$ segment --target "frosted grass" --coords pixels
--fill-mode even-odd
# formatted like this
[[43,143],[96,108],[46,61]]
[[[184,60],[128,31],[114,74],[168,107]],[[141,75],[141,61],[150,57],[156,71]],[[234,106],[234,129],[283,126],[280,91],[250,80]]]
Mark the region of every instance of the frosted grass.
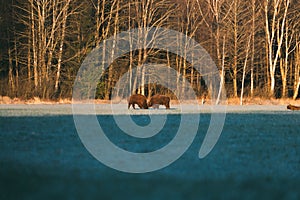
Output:
[[[136,110],[131,109],[127,110],[127,104],[95,104],[95,113],[98,115],[131,115],[160,114],[190,114],[219,112],[234,113],[269,112],[291,112],[287,110],[285,105],[246,105],[242,106],[236,105],[219,105],[215,106],[207,105],[193,105],[187,104],[175,105],[171,105],[171,110],[166,110],[163,105],[158,109],[151,108],[147,110],[142,110],[137,108]],[[32,116],[55,115],[72,115],[72,104],[52,104],[54,105],[40,104],[36,105],[36,104],[29,105],[17,104],[11,104],[9,105],[0,105],[0,116]],[[81,114],[90,114],[85,111],[85,104],[77,104],[82,107]]]
[[[229,199],[300,199],[300,112],[294,112],[286,110],[285,106],[228,106],[225,125],[220,138],[212,152],[203,159],[198,159],[198,152],[210,122],[211,112],[208,106],[199,106],[201,114],[197,135],[187,152],[178,160],[169,166],[156,172],[141,174],[130,174],[119,172],[105,166],[92,157],[82,144],[77,134],[74,124],[71,105],[0,105],[0,199],[128,199]],[[176,131],[176,124],[180,121],[179,107],[173,106],[173,110],[166,111],[165,109],[142,111],[143,110],[128,111],[126,104],[117,105],[120,110],[120,114],[137,113],[132,118],[139,124],[147,124],[147,115],[140,115],[144,112],[157,113],[175,113],[169,116],[165,130],[155,137],[144,140],[138,140],[120,132],[107,105],[99,104],[97,108],[99,122],[105,125],[105,130],[109,139],[120,147],[130,151],[143,152],[152,151],[165,145],[173,138]],[[193,105],[182,105],[188,110],[195,112]],[[189,113],[190,119],[197,113]]]

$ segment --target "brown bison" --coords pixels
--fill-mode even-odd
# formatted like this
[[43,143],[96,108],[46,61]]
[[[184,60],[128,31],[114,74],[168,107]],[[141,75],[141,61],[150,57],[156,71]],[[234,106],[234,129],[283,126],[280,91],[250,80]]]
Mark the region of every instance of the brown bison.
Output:
[[132,104],[133,109],[135,109],[135,104],[136,104],[140,107],[138,108],[144,109],[148,109],[147,100],[145,96],[140,94],[133,94],[135,95],[131,95],[128,100],[128,110]]
[[153,107],[154,109],[158,109],[159,107],[159,105],[165,105],[166,109],[170,109],[170,98],[164,95],[160,95],[159,94],[152,96],[149,102],[148,103],[148,107]]
[[287,106],[287,109],[294,110],[300,110],[300,107],[299,106],[295,106],[290,104]]

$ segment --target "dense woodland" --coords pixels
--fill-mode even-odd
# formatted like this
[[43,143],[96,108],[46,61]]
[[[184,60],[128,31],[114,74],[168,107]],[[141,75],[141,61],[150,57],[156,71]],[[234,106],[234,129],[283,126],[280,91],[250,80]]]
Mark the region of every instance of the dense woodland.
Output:
[[[291,98],[295,99],[299,97],[300,75],[300,2],[295,0],[143,0],[1,0],[0,9],[0,95],[26,99],[34,97],[49,99],[68,98],[72,97],[72,88],[77,72],[86,56],[108,38],[115,36],[122,31],[126,31],[134,28],[157,27],[162,27],[178,31],[194,39],[206,49],[217,65],[226,89],[228,97],[258,97]],[[99,81],[96,97],[100,99],[110,99],[112,89],[123,74],[134,68],[140,68],[141,72],[136,75],[145,76],[142,66],[147,63],[166,64],[181,73],[190,83],[199,97],[203,94],[207,87],[203,81],[203,77],[208,75],[198,73],[193,66],[180,56],[164,51],[148,48],[133,51],[115,60]],[[157,85],[150,85],[136,89],[133,85],[131,91],[148,95],[158,91],[162,93],[169,93],[168,89]]]

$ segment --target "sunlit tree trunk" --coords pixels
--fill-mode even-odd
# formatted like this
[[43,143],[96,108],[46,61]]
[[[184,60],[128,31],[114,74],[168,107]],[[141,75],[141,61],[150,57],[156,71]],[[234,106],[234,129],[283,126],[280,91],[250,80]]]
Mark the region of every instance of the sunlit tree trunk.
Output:
[[295,55],[295,68],[294,77],[295,81],[294,79],[293,92],[294,90],[293,98],[294,100],[298,97],[300,84],[300,42],[299,42],[296,40],[297,43]]
[[222,55],[221,73],[220,74],[220,84],[218,94],[216,101],[216,105],[220,103],[220,99],[221,99],[222,92],[225,82],[225,56],[226,58],[225,51],[225,44],[226,38],[227,37],[223,36],[223,40]]
[[244,87],[246,72],[247,65],[249,54],[251,42],[251,35],[250,35],[247,45],[246,49],[246,53],[244,63],[243,70],[242,83],[241,90],[240,101],[240,105],[243,105],[244,88]]
[[251,19],[252,17],[251,30],[252,41],[251,62],[251,76],[250,85],[251,85],[250,92],[252,98],[254,95],[254,70],[255,48],[255,43],[256,25],[256,0],[252,0],[251,2],[252,10],[252,14]]
[[37,93],[38,87],[38,63],[36,39],[35,19],[34,7],[34,0],[30,0],[30,6],[31,24],[31,35],[32,50],[33,56],[33,73],[34,79],[35,93]]
[[14,94],[15,90],[15,86],[13,72],[13,64],[12,49],[9,48],[8,50],[9,64],[8,79],[9,91],[9,95],[12,96]]
[[[133,91],[137,86],[137,81],[140,80],[140,84],[138,88],[138,93],[145,94],[145,90],[146,82],[147,78],[145,72],[148,70],[145,70],[144,65],[146,63],[149,56],[155,54],[155,49],[147,43],[146,38],[152,37],[152,40],[155,44],[155,38],[158,36],[154,34],[150,36],[148,30],[152,28],[161,27],[166,23],[169,18],[170,14],[174,11],[173,7],[165,0],[144,0],[140,1],[136,0],[132,3],[134,12],[131,13],[136,16],[133,22],[137,25],[134,27],[138,29],[138,36],[137,40],[139,48],[137,51],[137,71],[135,79],[133,85]],[[163,27],[167,27],[166,25]]]
[[[284,30],[287,14],[287,13],[289,6],[290,0],[273,0],[272,3],[272,12],[270,12],[269,8],[269,4],[270,0],[265,0],[264,4],[265,20],[265,27],[268,52],[268,61],[270,77],[270,88],[269,92],[270,96],[274,97],[275,91],[276,77],[276,72],[277,64],[279,57],[283,41],[284,35]],[[277,31],[281,31],[278,34],[277,46],[277,50],[274,49],[274,41]],[[281,16],[280,14],[280,9],[282,5],[283,4],[284,11]],[[278,26],[279,30],[276,30]]]
[[62,62],[63,51],[64,41],[65,43],[66,26],[68,15],[69,5],[71,0],[67,0],[65,4],[62,9],[63,9],[62,16],[61,34],[60,39],[59,49],[58,56],[58,60],[56,76],[55,85],[55,93],[57,93],[59,88],[59,84],[61,72]]
[[[129,94],[126,95],[130,95],[135,93],[135,89],[133,89],[132,83],[133,71],[132,73],[133,61],[133,46],[132,42],[133,43],[130,31],[129,32],[129,46],[130,50],[129,55],[129,72],[128,74],[129,78],[128,76],[129,90]],[[130,29],[132,28],[131,21],[132,20],[131,17],[131,6],[128,2],[128,28]]]
[[233,27],[234,43],[233,60],[233,67],[232,65],[233,73],[233,90],[234,88],[233,95],[235,97],[237,97],[238,90],[237,83],[238,65],[238,3],[237,1],[239,0],[234,0],[233,7]]
[[[117,47],[116,41],[117,43],[117,35],[119,31],[119,27],[118,29],[119,23],[119,12],[120,6],[119,1],[116,0],[114,4],[116,4],[115,7],[116,5],[114,12],[115,12],[114,21],[114,27],[113,38],[113,42],[111,50],[111,61],[113,62],[114,57],[117,50],[116,45]],[[107,87],[105,95],[105,100],[109,100],[110,98],[111,90],[113,79],[113,65],[111,65],[108,70],[108,74]]]

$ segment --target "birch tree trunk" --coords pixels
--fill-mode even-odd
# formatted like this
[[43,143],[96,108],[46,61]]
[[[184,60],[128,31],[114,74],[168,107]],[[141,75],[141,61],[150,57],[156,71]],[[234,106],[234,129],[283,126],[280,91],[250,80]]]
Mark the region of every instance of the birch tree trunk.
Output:
[[149,29],[158,27],[162,27],[169,17],[172,11],[174,11],[173,7],[164,0],[146,0],[138,1],[140,0],[135,0],[133,4],[134,8],[134,13],[131,13],[136,17],[133,23],[137,24],[135,28],[138,28],[138,36],[137,40],[139,48],[137,51],[137,71],[135,79],[133,86],[133,91],[137,85],[137,80],[141,80],[140,85],[138,92],[144,95],[146,91],[146,86],[150,87],[146,82],[147,77],[145,73],[146,71],[143,65],[146,63],[149,56],[155,54],[155,51],[151,45],[147,43],[147,38],[149,42],[150,36],[154,46],[157,35],[153,34],[154,35],[149,36]]
[[63,49],[64,44],[65,40],[66,28],[67,19],[69,14],[68,12],[70,3],[71,0],[67,0],[65,4],[62,9],[63,10],[62,19],[61,31],[60,42],[58,56],[58,60],[56,76],[55,85],[55,93],[57,93],[59,89],[59,84],[61,72],[62,63]]
[[13,62],[12,51],[9,47],[8,51],[9,63],[8,81],[9,88],[9,92],[8,92],[11,97],[15,91],[15,86],[13,74]]
[[297,97],[298,97],[300,84],[300,42],[299,44],[297,40],[296,39],[297,45],[296,44],[295,60],[295,65],[294,80],[295,78],[294,82],[293,91],[294,91],[293,98],[295,101]]
[[252,98],[254,95],[254,68],[255,50],[255,43],[256,25],[256,0],[252,0],[251,2],[252,10],[252,20],[251,29],[252,43],[251,60],[251,78],[250,83],[251,81],[250,92]]
[[[274,97],[275,93],[275,92],[276,76],[275,78],[276,72],[277,64],[279,57],[284,36],[284,30],[288,10],[290,2],[290,0],[273,0],[272,15],[270,15],[269,8],[269,1],[271,0],[267,0],[263,3],[265,3],[264,7],[265,17],[265,27],[268,52],[268,61],[270,77],[270,87],[269,92],[270,96]],[[279,31],[278,36],[277,46],[277,50],[274,49],[274,41],[276,34],[277,31]],[[283,12],[281,16],[280,14],[280,9],[283,3],[284,9],[284,14]],[[279,30],[276,30],[277,26],[277,22],[278,24]]]
[[233,60],[233,67],[232,65],[233,73],[233,87],[234,91],[233,92],[233,96],[236,97],[238,96],[237,77],[238,69],[238,4],[237,0],[234,0],[233,7],[233,21],[234,43]]
[[285,31],[285,55],[284,59],[280,59],[280,68],[282,83],[282,98],[286,98],[287,94],[287,83],[288,65],[289,50],[288,37],[288,25],[286,22]]
[[[115,51],[117,51],[116,46],[117,39],[117,35],[119,31],[119,27],[118,29],[119,23],[119,8],[120,10],[119,0],[118,2],[117,0],[113,3],[116,4],[116,7],[114,11],[115,13],[114,20],[114,24],[113,43],[111,51],[111,61],[112,63],[115,55]],[[108,74],[107,87],[104,99],[107,100],[111,99],[110,98],[111,90],[113,80],[113,65],[111,65],[108,70]]]
[[247,65],[250,48],[251,40],[252,39],[250,34],[249,40],[247,44],[246,51],[246,56],[244,62],[243,72],[242,81],[241,91],[240,100],[240,105],[243,105],[244,88],[245,78]]
[[37,93],[38,85],[38,64],[36,40],[35,20],[34,5],[34,0],[30,0],[30,6],[31,24],[31,41],[32,45],[33,61],[33,70],[35,93]]
[[218,94],[216,101],[216,105],[218,105],[220,103],[220,99],[222,94],[222,92],[225,82],[225,56],[226,58],[225,51],[225,43],[226,39],[224,35],[223,40],[222,55],[222,62],[221,69],[220,80],[220,84]]

